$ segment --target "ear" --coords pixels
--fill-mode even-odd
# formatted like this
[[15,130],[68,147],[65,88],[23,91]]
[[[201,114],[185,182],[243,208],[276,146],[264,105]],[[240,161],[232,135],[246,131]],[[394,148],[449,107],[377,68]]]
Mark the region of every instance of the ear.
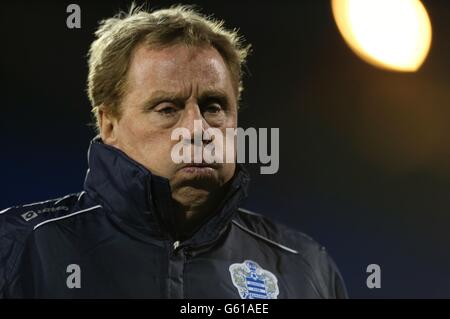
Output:
[[117,134],[116,132],[118,128],[118,122],[116,118],[109,112],[104,105],[101,105],[98,110],[98,117],[100,133],[101,138],[104,143],[110,145],[117,145]]

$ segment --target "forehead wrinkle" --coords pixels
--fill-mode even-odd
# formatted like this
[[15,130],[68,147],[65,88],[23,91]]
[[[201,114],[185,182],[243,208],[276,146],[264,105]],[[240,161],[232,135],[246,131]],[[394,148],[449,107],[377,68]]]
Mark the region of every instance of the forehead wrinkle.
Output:
[[[135,92],[142,96],[144,92],[140,90],[143,86],[148,87],[147,93],[150,98],[153,94],[151,89],[170,92],[176,91],[180,95],[184,97],[189,96],[193,94],[197,95],[206,90],[221,90],[226,91],[230,84],[234,96],[233,84],[231,80],[231,75],[220,53],[214,47],[202,48],[181,48],[174,46],[163,49],[152,49],[147,46],[141,47],[136,49],[131,60],[131,65],[129,77],[130,85],[142,93]],[[179,50],[175,52],[172,50]]]

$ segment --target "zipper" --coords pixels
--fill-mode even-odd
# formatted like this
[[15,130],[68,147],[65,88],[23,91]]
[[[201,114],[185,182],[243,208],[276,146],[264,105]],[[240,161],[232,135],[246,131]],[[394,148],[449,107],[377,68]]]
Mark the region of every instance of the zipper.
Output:
[[[240,185],[233,190],[222,202],[220,206],[219,204],[220,209],[223,209],[224,204],[232,197],[234,196],[241,187],[241,185]],[[172,252],[175,253],[180,246],[181,242],[178,240],[177,240],[172,243]],[[212,242],[216,240],[215,239],[208,242],[198,246],[197,248],[207,246]],[[186,244],[186,242],[190,243],[185,247],[191,246],[191,240],[189,239],[185,241]],[[190,252],[187,252],[187,254],[185,253],[186,256],[190,255]],[[222,229],[222,234],[225,230],[225,228],[223,231]],[[221,233],[219,233],[219,237],[221,234]]]
[[172,245],[173,251],[176,251],[180,244],[180,241],[179,240],[175,241]]

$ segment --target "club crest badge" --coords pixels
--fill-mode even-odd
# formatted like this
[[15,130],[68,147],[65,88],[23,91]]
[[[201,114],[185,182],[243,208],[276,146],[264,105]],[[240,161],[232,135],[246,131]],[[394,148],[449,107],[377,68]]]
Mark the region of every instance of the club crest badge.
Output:
[[275,275],[259,266],[256,262],[250,260],[246,260],[242,263],[237,263],[230,265],[229,270],[233,284],[238,290],[241,299],[277,299],[279,292],[277,279]]

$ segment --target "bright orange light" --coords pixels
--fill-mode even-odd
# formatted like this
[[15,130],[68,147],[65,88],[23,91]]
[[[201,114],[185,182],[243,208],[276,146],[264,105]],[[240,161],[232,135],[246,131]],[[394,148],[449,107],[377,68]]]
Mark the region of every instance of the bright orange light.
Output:
[[431,45],[432,33],[431,23],[425,7],[419,0],[332,0],[332,8],[334,17],[339,30],[347,43],[353,51],[366,61],[376,66],[397,71],[412,72],[418,70],[427,56]]

